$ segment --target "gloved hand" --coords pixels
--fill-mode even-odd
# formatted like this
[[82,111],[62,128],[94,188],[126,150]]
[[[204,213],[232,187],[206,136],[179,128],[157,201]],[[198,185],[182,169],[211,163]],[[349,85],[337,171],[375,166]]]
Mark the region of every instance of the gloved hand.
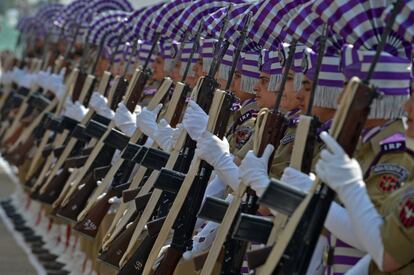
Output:
[[64,75],[66,71],[66,70],[64,67],[60,72],[59,74],[52,74],[49,79],[49,83],[47,84],[48,90],[56,94],[59,92],[60,92],[61,86],[64,85]]
[[224,182],[217,176],[219,175],[215,175],[213,179],[208,183],[204,196],[203,201],[208,197],[224,198],[224,197],[226,193],[226,186]]
[[152,110],[147,109],[149,108],[144,107],[141,113],[137,115],[137,127],[146,135],[154,139],[153,133],[157,130],[157,117],[163,105],[162,104],[158,104],[158,106]]
[[46,90],[45,87],[47,87],[47,85],[46,83],[48,82],[49,78],[51,75],[51,67],[48,67],[46,71],[39,71],[38,74],[37,81],[37,85],[42,88]]
[[121,152],[120,150],[116,149],[113,156],[111,160],[111,165],[115,165],[117,161],[121,159]]
[[182,123],[184,127],[189,135],[193,140],[198,141],[199,138],[202,134],[207,128],[208,120],[208,116],[203,110],[195,101],[191,100],[190,100],[187,106],[187,108],[184,114]]
[[114,115],[114,120],[116,127],[117,127],[124,133],[130,137],[132,136],[136,129],[136,115],[133,114],[128,110],[123,102],[122,102],[118,104],[118,107]]
[[274,149],[273,145],[268,144],[265,149],[263,154],[260,158],[255,155],[253,151],[249,151],[246,155],[239,167],[240,177],[244,184],[245,184],[254,190],[259,197],[262,196],[270,181],[268,174],[268,165],[269,159]]
[[27,89],[31,89],[33,85],[35,85],[37,81],[37,73],[28,73],[25,75],[26,76],[21,78],[18,84],[21,87],[23,87]]
[[193,246],[191,251],[187,251],[183,253],[183,257],[185,260],[189,260],[193,258],[193,256],[195,256],[203,252],[205,252],[209,250],[214,240],[217,233],[218,227],[219,229],[219,224],[216,223],[211,221],[208,221],[204,228],[196,235],[193,238]]
[[8,71],[7,72],[3,72],[1,75],[0,79],[0,83],[4,85],[8,85],[12,83],[12,72]]
[[223,141],[216,136],[205,130],[200,136],[197,143],[197,148],[195,154],[200,158],[204,160],[213,166],[217,174],[224,183],[229,186],[234,190],[237,190],[239,185],[239,170],[236,164],[234,163],[233,158],[229,151],[229,143],[224,137]]
[[369,198],[363,179],[363,174],[359,165],[355,159],[350,159],[339,144],[327,132],[322,132],[320,137],[328,147],[321,152],[316,168],[317,175],[330,187],[335,190],[348,211],[356,237],[360,240],[361,244],[370,255],[382,271],[384,250],[380,230],[384,221],[377,211]]
[[88,111],[88,109],[82,105],[79,101],[76,101],[74,104],[69,98],[65,103],[65,108],[64,115],[77,121],[81,121]]
[[89,107],[91,107],[100,115],[105,117],[109,119],[113,118],[115,113],[109,108],[108,103],[108,99],[99,93],[97,92],[93,92],[91,98],[89,102]]
[[67,90],[67,86],[63,83],[61,83],[56,89],[55,95],[58,100],[61,101],[62,101],[65,95]]
[[169,153],[175,145],[177,141],[182,129],[182,125],[180,124],[177,125],[177,128],[172,128],[169,124],[165,119],[161,119],[153,135],[154,135],[154,139],[155,141],[164,151]]
[[23,77],[24,77],[25,73],[24,71],[16,67],[15,67],[11,73],[10,75],[11,79],[11,81],[17,84],[20,82]]
[[286,167],[288,168],[285,168],[281,178],[281,181],[285,183],[296,187],[302,190],[303,191],[308,192],[312,185],[314,180],[315,180],[315,175],[312,173],[309,175],[303,173],[291,167]]

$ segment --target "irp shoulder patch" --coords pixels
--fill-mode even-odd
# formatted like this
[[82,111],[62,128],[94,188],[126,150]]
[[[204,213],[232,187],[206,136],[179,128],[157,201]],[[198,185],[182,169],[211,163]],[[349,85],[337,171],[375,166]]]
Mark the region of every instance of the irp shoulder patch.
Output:
[[371,172],[376,175],[385,174],[391,174],[397,177],[398,181],[401,182],[407,179],[409,175],[409,171],[404,167],[400,165],[388,163],[380,163],[382,164],[378,164],[371,167]]
[[382,152],[386,152],[401,151],[405,150],[405,138],[404,134],[400,133],[396,133],[388,137],[380,142],[381,150]]

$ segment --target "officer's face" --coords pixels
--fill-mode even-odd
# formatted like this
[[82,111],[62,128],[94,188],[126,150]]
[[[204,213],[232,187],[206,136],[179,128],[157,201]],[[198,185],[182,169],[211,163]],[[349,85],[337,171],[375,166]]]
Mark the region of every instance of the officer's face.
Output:
[[407,124],[406,135],[411,138],[414,138],[414,96],[410,96],[409,100],[406,101],[404,105],[404,109],[407,113]]
[[277,94],[277,92],[273,92],[269,91],[268,87],[270,78],[269,74],[263,73],[261,73],[260,76],[259,80],[256,85],[255,84],[254,90],[256,94],[256,98],[257,104],[259,108],[273,108],[274,105],[276,100]]
[[[299,106],[302,113],[306,113],[307,109],[308,109],[310,96],[311,95],[312,83],[305,75],[302,82],[302,86],[301,90],[297,93],[297,98],[300,102]],[[335,113],[335,109],[326,108],[322,107],[314,106],[312,108],[312,114],[316,116],[320,119],[321,122],[325,122],[333,117],[334,113]]]
[[154,63],[153,62],[152,68],[153,70],[152,79],[156,81],[160,81],[163,80],[164,76],[164,60],[162,57],[158,56],[157,56]]
[[296,97],[299,103],[299,107],[302,112],[305,113],[308,107],[310,95],[311,95],[312,82],[305,76],[304,75],[302,82],[302,86],[300,90],[297,94]]
[[288,77],[282,97],[281,106],[280,106],[283,110],[288,111],[290,111],[299,108],[300,102],[297,97],[297,94],[294,88],[294,80],[293,82],[294,75],[293,71],[290,71]]
[[170,75],[170,76],[174,82],[182,81],[181,80],[180,71],[181,63],[182,62],[179,61],[175,62],[174,67],[173,69],[172,67],[172,71]]

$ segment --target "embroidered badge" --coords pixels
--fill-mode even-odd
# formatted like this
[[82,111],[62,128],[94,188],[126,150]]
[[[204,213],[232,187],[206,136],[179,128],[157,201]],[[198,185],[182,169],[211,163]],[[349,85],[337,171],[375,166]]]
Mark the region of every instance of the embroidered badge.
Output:
[[402,207],[399,214],[399,218],[402,225],[407,228],[410,228],[414,226],[414,198],[407,198],[402,205]]
[[405,150],[405,135],[402,133],[396,133],[391,136],[387,138],[380,142],[381,150],[383,152],[387,152],[400,151]]
[[391,174],[396,176],[399,182],[401,182],[407,179],[409,175],[409,171],[404,167],[399,165],[387,163],[382,163],[371,167],[371,172],[376,175],[385,174]]
[[289,134],[287,135],[286,135],[281,139],[280,144],[285,145],[294,141],[295,139],[295,135],[293,134]]
[[392,192],[396,190],[400,187],[400,183],[397,177],[396,177],[392,175],[384,175],[383,177],[382,175],[379,185],[379,187],[382,191],[387,192]]
[[234,134],[236,146],[237,149],[241,149],[246,143],[248,141],[252,134],[253,130],[252,128],[245,126],[240,126],[235,132]]

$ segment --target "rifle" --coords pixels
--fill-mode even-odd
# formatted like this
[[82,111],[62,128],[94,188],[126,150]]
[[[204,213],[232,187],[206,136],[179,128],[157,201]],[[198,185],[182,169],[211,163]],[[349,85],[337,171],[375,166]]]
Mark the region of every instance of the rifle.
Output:
[[[191,247],[192,243],[192,235],[197,218],[196,214],[200,206],[213,168],[206,162],[198,158],[192,160],[183,184],[179,190],[165,221],[163,226],[156,240],[143,270],[143,274],[148,274],[152,268],[155,261],[162,246],[165,242],[170,229],[174,227],[174,233],[172,241],[163,258],[155,271],[155,274],[172,274],[184,251]],[[210,100],[206,102],[199,100],[200,105],[206,112],[208,108],[210,113],[208,129],[219,137],[223,137],[226,130],[231,105],[234,97],[229,93],[220,90],[216,90],[217,84],[214,79],[214,75],[218,68],[219,64],[218,58],[222,58],[228,46],[228,42],[224,43],[223,49],[220,47],[223,40],[228,18],[227,13],[220,35],[215,57],[209,71],[209,75],[203,79],[198,95],[210,95],[215,91],[213,102]],[[192,149],[193,151],[195,146],[195,141],[191,141]]]
[[[109,164],[108,159],[109,154],[111,157],[115,150],[114,148],[103,143],[105,141],[115,123],[111,122],[108,129],[96,145],[84,167],[79,171],[80,175],[78,179],[65,197],[57,212],[58,215],[62,216],[66,215],[66,218],[72,218],[79,215],[83,208],[86,204],[89,197],[95,189],[96,183],[88,182],[94,186],[90,188],[87,196],[77,196],[78,191],[75,189],[81,182],[83,177],[90,173],[90,170],[96,167]],[[134,111],[136,105],[142,94],[146,82],[149,77],[147,70],[149,59],[153,52],[160,36],[157,36],[153,43],[150,53],[144,65],[143,71],[139,71],[135,80],[128,87],[126,98],[124,101],[127,108],[132,112]],[[71,217],[68,217],[68,213],[75,205],[83,207],[77,207],[75,211],[72,211]],[[105,157],[105,156],[108,152],[108,156]],[[77,220],[75,217],[73,221]],[[109,162],[111,158],[109,156]]]
[[[319,74],[323,59],[326,46],[327,32],[327,28],[324,24],[320,43],[316,67],[312,85],[311,95],[309,100],[306,114],[300,116],[299,124],[297,128],[295,142],[290,163],[290,166],[305,173],[310,173],[314,151],[318,129],[321,124],[317,117],[312,116],[313,100],[316,92]],[[285,184],[279,184],[280,181],[273,179],[261,197],[259,202],[273,209],[277,209],[279,214],[275,219],[275,223],[272,230],[267,232],[267,234],[262,234],[262,240],[260,243],[271,245],[275,242],[274,238],[279,234],[287,220],[287,216],[289,216],[304,198],[306,194],[300,190]],[[236,239],[247,240],[251,242],[259,242],[254,236],[249,236],[248,232],[241,232],[240,227],[243,228],[243,224],[249,225],[248,217],[243,215],[239,219],[239,230],[233,234]],[[269,246],[259,251],[253,251],[251,256],[247,256],[254,262],[248,265],[251,268],[255,268],[266,260],[265,253],[270,251]],[[262,225],[266,227],[265,218],[257,217],[255,221],[250,223],[257,225],[255,231]],[[259,254],[262,258],[258,258]]]
[[[85,135],[85,129],[84,125],[91,120],[96,120],[103,123],[109,124],[109,121],[105,118],[94,113],[94,111],[90,110],[80,123],[78,123],[71,133],[72,138],[68,142],[62,155],[57,161],[47,179],[43,177],[38,178],[37,185],[41,185],[40,193],[45,195],[40,197],[40,199],[44,199],[49,202],[53,202],[57,199],[56,195],[59,196],[67,179],[60,177],[59,181],[52,180],[57,172],[64,163],[66,158],[71,155],[76,155],[79,149],[84,146],[84,141],[88,142],[90,138]],[[105,94],[112,75],[109,71],[105,71],[102,77],[97,91],[102,94]],[[103,39],[99,47],[97,56],[91,69],[88,79],[89,81],[96,78],[92,75],[95,71],[103,48],[105,39]],[[111,102],[111,98],[114,90],[118,88],[117,81],[115,83],[109,93],[110,95],[109,102]],[[80,62],[80,67],[83,68],[85,58]],[[54,194],[52,198],[47,198],[48,193],[53,193]],[[88,96],[86,96],[84,101],[89,101]],[[84,51],[84,58],[88,52]],[[118,90],[118,92],[123,93],[123,90]],[[49,184],[53,181],[54,184]]]
[[[253,191],[241,182],[239,188],[236,192],[234,197],[227,210],[212,246],[201,274],[207,274],[211,273],[219,255],[222,247],[224,244],[224,257],[221,272],[223,274],[239,274],[245,252],[249,242],[234,239],[227,233],[232,232],[237,228],[237,217],[240,217],[239,207],[242,201],[244,194],[247,194],[246,203],[242,205],[241,209],[243,213],[255,214],[258,208],[257,198]],[[289,51],[289,55],[286,62],[280,89],[272,113],[267,110],[262,110],[259,114],[256,123],[254,150],[257,156],[261,156],[267,144],[271,144],[276,148],[278,147],[287,127],[287,122],[285,116],[280,112],[279,108],[288,77],[288,73],[293,61],[294,54],[296,46],[295,40],[291,45]],[[269,168],[273,159],[273,154],[269,159]]]
[[[151,149],[131,143],[128,144],[123,153],[122,158],[136,162],[140,164],[140,166],[130,186],[130,190],[132,190],[130,200],[139,195],[149,191],[148,187],[142,188],[136,186],[143,181],[144,176],[150,172],[146,167],[155,168],[153,164],[159,169],[165,164],[165,161],[159,162],[159,155],[164,156],[168,154],[156,149],[154,144]],[[189,86],[179,81],[176,85],[164,116],[164,119],[170,122],[173,127],[177,124],[184,106],[186,97],[190,89]],[[132,216],[135,216],[138,209],[129,209],[126,215],[122,218],[123,222],[119,225],[117,222],[125,205],[121,204],[120,209],[117,214],[106,238],[109,241],[103,245],[102,250],[104,252],[113,247],[118,247],[119,242],[118,237],[128,221],[130,221]],[[105,261],[112,266],[117,266],[119,261],[107,258],[105,258]],[[176,56],[176,61],[179,57],[181,51],[182,53],[183,44],[182,44],[179,51]],[[123,243],[123,251],[127,250],[128,243]],[[186,80],[187,73],[184,73],[182,81]],[[190,59],[187,65],[188,67],[192,59]],[[117,229],[115,229],[115,224],[117,225]],[[110,234],[113,230],[114,234]],[[111,245],[107,243],[111,241]],[[161,92],[162,91],[158,91],[157,94]],[[145,161],[143,159],[145,155]]]
[[[317,180],[306,197],[296,209],[292,215],[285,229],[281,235],[280,240],[272,250],[260,274],[303,274],[307,269],[313,252],[322,229],[331,204],[335,196],[335,192],[326,185]],[[351,157],[354,152],[359,138],[370,111],[370,106],[373,100],[377,95],[375,88],[369,86],[369,83],[394,22],[397,15],[404,5],[403,1],[396,2],[391,15],[382,34],[381,39],[366,77],[364,81],[360,81],[357,77],[353,77],[348,84],[344,92],[339,108],[335,114],[333,124],[330,130],[331,135],[336,138],[339,144],[343,147],[345,152]],[[300,252],[300,257],[295,253]]]

